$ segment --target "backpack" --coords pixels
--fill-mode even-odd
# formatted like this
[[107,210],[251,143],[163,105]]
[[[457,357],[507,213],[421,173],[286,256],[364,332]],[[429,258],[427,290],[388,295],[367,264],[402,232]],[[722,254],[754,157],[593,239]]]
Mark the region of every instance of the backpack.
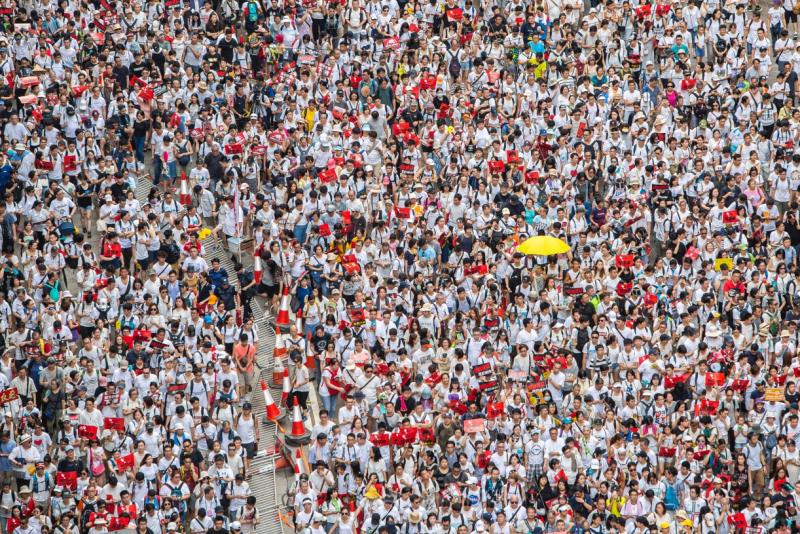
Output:
[[448,71],[451,77],[456,79],[460,76],[461,72],[461,65],[457,55],[458,54],[450,53],[450,60],[448,66]]
[[248,2],[247,7],[247,18],[249,22],[254,22],[258,20],[258,16],[257,5],[255,2]]
[[674,485],[666,484],[664,499],[665,508],[669,511],[674,511],[678,509],[679,505],[678,497],[677,492]]
[[162,248],[166,255],[166,262],[170,264],[175,264],[180,258],[180,250],[176,243],[171,243],[169,244],[165,244]]
[[[39,483],[38,476],[34,476],[32,480],[32,490],[34,494],[39,493]],[[44,476],[44,491],[49,491],[51,488],[49,473],[45,471]]]

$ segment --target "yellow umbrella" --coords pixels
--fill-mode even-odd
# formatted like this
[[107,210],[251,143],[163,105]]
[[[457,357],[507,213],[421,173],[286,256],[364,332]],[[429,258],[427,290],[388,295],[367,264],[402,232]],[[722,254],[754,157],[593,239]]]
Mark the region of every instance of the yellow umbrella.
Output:
[[534,255],[547,256],[566,253],[570,250],[570,246],[560,239],[550,236],[535,236],[526,240],[517,247],[518,252],[528,255]]

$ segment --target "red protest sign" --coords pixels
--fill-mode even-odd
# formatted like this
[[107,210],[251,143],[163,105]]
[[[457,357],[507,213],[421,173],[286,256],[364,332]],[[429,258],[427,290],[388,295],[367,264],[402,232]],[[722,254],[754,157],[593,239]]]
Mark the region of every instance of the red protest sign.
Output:
[[16,387],[12,387],[7,389],[0,392],[0,405],[4,405],[8,403],[12,402],[18,399],[19,397],[18,391]]
[[488,162],[489,171],[492,173],[500,173],[504,172],[505,168],[505,163],[500,160],[493,160]]
[[78,476],[77,472],[62,472],[60,471],[56,473],[56,485],[68,488],[74,491],[77,489],[77,482]]
[[115,430],[120,432],[124,432],[125,428],[124,418],[114,417],[104,417],[103,428],[110,430]]
[[628,268],[633,267],[634,263],[634,255],[615,255],[615,265],[619,268]]
[[750,381],[745,379],[735,379],[730,386],[733,391],[744,391],[750,386]]
[[370,437],[370,441],[377,447],[384,447],[390,445],[390,434],[386,432],[381,432],[379,433],[373,433]]
[[475,419],[468,419],[463,422],[463,428],[465,433],[473,433],[482,432],[485,428],[485,420],[481,418]]
[[666,376],[664,380],[664,384],[665,388],[670,389],[674,388],[678,383],[684,383],[689,379],[689,374],[677,374],[679,375]]
[[447,10],[446,13],[448,20],[455,22],[461,21],[463,17],[463,10],[460,8],[452,8],[454,9]]
[[724,373],[713,373],[709,372],[711,373],[706,373],[705,380],[705,387],[722,386],[725,384],[726,379]]
[[96,440],[98,436],[98,427],[89,425],[78,425],[78,436],[82,439]]
[[68,172],[73,171],[77,169],[77,156],[73,155],[65,155],[63,161],[64,171]]
[[487,404],[487,408],[486,410],[488,419],[494,419],[502,415],[505,409],[505,404],[501,400],[500,402],[492,403]]
[[116,462],[117,470],[122,473],[128,469],[132,469],[134,465],[135,459],[134,461],[134,456],[131,452],[130,454],[120,456],[120,457]]
[[233,143],[224,145],[224,151],[226,155],[242,154],[244,149],[242,143]]
[[735,210],[730,210],[722,213],[722,220],[724,224],[735,224],[738,220],[738,212]]
[[41,82],[37,76],[29,76],[20,78],[20,87],[26,88],[34,86],[38,86]]

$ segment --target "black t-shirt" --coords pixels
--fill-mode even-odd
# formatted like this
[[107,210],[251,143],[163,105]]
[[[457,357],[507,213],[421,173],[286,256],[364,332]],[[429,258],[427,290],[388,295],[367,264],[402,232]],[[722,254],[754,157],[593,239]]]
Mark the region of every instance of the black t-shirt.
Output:
[[114,77],[119,85],[124,89],[128,89],[128,83],[130,71],[127,66],[122,65],[118,67],[114,67],[112,72]]
[[147,70],[149,67],[143,60],[138,63],[134,62],[129,68],[131,74],[140,77],[143,71]]
[[77,459],[71,460],[64,458],[58,464],[58,472],[81,472],[84,468],[83,461]]
[[227,161],[227,157],[221,152],[216,155],[212,152],[205,156],[204,161],[209,172],[211,179],[216,180],[223,179],[224,171],[222,163]]
[[320,353],[324,351],[327,344],[330,339],[330,334],[324,333],[320,336],[316,335],[316,334],[312,336],[311,341],[313,347],[314,347],[315,351]]
[[133,132],[134,136],[141,137],[145,137],[150,129],[151,122],[146,119],[142,121],[135,121],[133,125]]
[[226,62],[231,63],[233,59],[233,52],[238,43],[235,39],[231,38],[223,38],[218,41],[218,46],[221,56]]
[[[188,455],[194,465],[199,467],[203,461],[203,456],[198,449],[194,448]],[[187,453],[184,451],[182,451],[180,457],[181,465],[183,464],[184,460],[187,456]]]

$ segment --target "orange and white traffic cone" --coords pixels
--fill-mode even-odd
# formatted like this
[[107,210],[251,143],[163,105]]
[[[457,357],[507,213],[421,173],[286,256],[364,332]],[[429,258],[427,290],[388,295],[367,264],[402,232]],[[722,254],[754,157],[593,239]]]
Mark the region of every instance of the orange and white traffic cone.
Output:
[[289,378],[286,374],[282,379],[283,381],[281,400],[281,405],[288,406],[287,402],[289,396],[291,392],[291,386]]
[[292,438],[301,438],[309,433],[306,429],[303,421],[299,404],[297,397],[295,396],[294,400],[293,409],[293,414],[291,434]]
[[261,380],[261,388],[265,403],[265,422],[268,421],[275,422],[284,416],[284,412],[275,403],[268,386],[264,380]]
[[289,329],[290,323],[289,310],[290,304],[289,287],[285,285],[281,301],[280,306],[276,320],[276,325],[279,329],[281,333],[287,333]]
[[303,317],[302,308],[299,308],[296,313],[296,317],[295,324],[298,334],[302,334],[303,330]]
[[254,280],[255,284],[259,285],[261,283],[263,271],[260,255],[255,255],[254,260]]
[[[273,370],[272,375],[272,381],[274,386],[282,386],[286,374],[282,359],[283,354],[277,354],[277,348],[276,350],[274,360]],[[283,352],[285,355],[285,348]]]
[[305,472],[304,463],[301,450],[300,448],[297,448],[295,452],[295,459],[294,466],[295,478],[298,479],[301,475],[306,474]]
[[191,203],[191,196],[188,182],[188,178],[184,170],[181,174],[180,182],[179,199],[180,203],[184,206],[189,206]]

